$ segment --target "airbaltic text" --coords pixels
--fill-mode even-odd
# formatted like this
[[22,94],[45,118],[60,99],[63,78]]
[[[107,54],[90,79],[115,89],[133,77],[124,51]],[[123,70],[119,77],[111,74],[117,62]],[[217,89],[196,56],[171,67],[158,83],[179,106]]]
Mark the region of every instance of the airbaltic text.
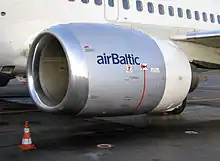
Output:
[[137,57],[134,57],[133,54],[129,54],[119,55],[115,53],[111,53],[110,55],[106,55],[105,53],[102,55],[98,55],[97,58],[97,63],[100,64],[126,64],[135,65],[139,65],[141,64],[137,61],[141,58]]

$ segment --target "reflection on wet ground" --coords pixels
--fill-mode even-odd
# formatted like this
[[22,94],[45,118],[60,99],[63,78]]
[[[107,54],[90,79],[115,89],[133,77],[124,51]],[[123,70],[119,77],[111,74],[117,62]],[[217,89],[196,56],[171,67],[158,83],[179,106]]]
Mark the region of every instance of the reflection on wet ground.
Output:
[[[137,116],[110,118],[78,119],[74,119],[68,116],[60,116],[38,112],[32,112],[10,115],[1,115],[0,144],[0,155],[2,160],[30,161],[33,160],[41,161],[68,160],[77,160],[81,161],[94,160],[104,160],[108,161],[117,160],[123,161],[150,160],[172,161],[191,160],[217,160],[220,156],[219,152],[220,150],[219,142],[220,128],[219,130],[220,120],[220,108],[215,107],[197,106],[188,106],[183,115],[177,116],[161,116],[151,117],[145,115]],[[23,152],[18,149],[23,133],[24,120],[29,120],[30,127],[33,141],[38,148],[28,153]],[[113,147],[109,149],[101,149],[96,146],[99,144],[111,144]],[[191,131],[197,132],[194,134],[189,132]]]

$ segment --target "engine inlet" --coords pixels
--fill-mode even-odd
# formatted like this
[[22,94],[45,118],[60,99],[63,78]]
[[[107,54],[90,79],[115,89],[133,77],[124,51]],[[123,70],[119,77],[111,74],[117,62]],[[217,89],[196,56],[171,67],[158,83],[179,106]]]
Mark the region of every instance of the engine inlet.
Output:
[[68,65],[66,56],[62,47],[58,40],[54,37],[50,35],[47,35],[42,38],[39,42],[38,49],[36,49],[42,51],[41,52],[40,56],[36,57],[36,58],[33,63],[34,66],[35,76],[37,79],[36,85],[38,86],[36,89],[39,94],[39,97],[47,104],[54,106],[58,105],[62,101],[65,96],[68,86],[68,78],[69,80],[68,71]]
[[71,38],[73,43],[75,39],[73,36],[69,37],[64,34],[66,31],[60,30],[63,32],[57,31],[55,33],[45,32],[37,37],[34,42],[31,48],[29,53],[28,64],[28,84],[30,93],[35,103],[42,109],[46,111],[66,111],[76,113],[84,108],[88,95],[88,79],[86,67],[83,56],[83,53],[80,47],[77,43],[69,44]]

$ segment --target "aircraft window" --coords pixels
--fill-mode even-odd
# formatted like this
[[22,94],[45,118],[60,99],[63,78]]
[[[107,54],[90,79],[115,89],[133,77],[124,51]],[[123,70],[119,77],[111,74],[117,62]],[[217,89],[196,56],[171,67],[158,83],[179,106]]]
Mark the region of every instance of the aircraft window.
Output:
[[102,5],[102,0],[95,0],[95,4],[98,5]]
[[139,0],[137,0],[136,3],[136,7],[138,11],[143,11],[143,5],[141,1]]
[[186,11],[187,18],[190,19],[192,18],[191,12],[188,8]]
[[108,0],[108,4],[110,7],[114,7],[114,0]]
[[130,8],[129,1],[130,0],[122,0],[123,4],[123,8],[125,9],[129,9]]
[[148,9],[149,13],[153,13],[154,11],[154,7],[152,3],[150,2],[148,2],[147,5],[148,5]]
[[89,3],[89,0],[80,0],[84,3]]
[[159,10],[159,14],[164,15],[165,11],[164,10],[164,6],[161,4],[158,5]]
[[202,13],[203,17],[203,21],[207,22],[207,14],[204,12]]
[[214,15],[212,14],[210,14],[210,19],[213,24],[215,21]]
[[183,12],[182,8],[178,8],[177,11],[178,9],[178,15],[181,19],[183,16]]
[[218,22],[220,25],[220,15],[217,16]]
[[200,16],[198,11],[193,12],[195,13],[195,19],[198,20],[200,19]]
[[170,16],[174,16],[174,10],[172,6],[170,6],[168,7],[169,13]]

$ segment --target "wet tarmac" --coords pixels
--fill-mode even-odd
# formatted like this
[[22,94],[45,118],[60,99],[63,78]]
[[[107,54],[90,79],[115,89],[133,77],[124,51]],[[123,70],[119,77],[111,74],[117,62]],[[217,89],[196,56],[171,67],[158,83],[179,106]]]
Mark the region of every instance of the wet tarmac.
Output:
[[[80,119],[75,119],[70,116],[63,116],[44,113],[37,111],[24,111],[30,109],[34,110],[35,106],[28,104],[19,104],[1,101],[0,106],[3,112],[7,112],[0,115],[0,160],[3,161],[218,161],[220,157],[220,96],[220,90],[217,90],[217,84],[212,83],[213,88],[209,88],[209,83],[200,87],[193,93],[188,96],[188,105],[182,115],[174,116],[154,116],[146,115],[106,118]],[[18,147],[22,141],[24,123],[28,119],[31,132],[32,141],[36,145],[37,149],[30,151],[21,151]],[[113,147],[106,149],[97,147],[98,144],[109,144]],[[19,113],[14,112],[6,113],[9,111],[17,111],[17,109],[21,109]]]
[[[106,161],[143,161],[147,160],[154,161],[206,161],[219,160],[220,154],[220,108],[216,107],[189,105],[184,113],[179,116],[146,116],[146,115],[126,117],[106,118],[82,119],[74,119],[68,116],[59,116],[37,112],[33,112],[14,114],[1,115],[0,134],[0,158],[4,161],[93,161],[99,160]],[[21,151],[18,147],[22,139],[24,123],[28,119],[32,136],[32,140],[38,149],[31,151]],[[109,149],[102,149],[97,147],[98,144],[111,144],[113,147]],[[188,134],[189,131],[192,131],[196,134]]]

